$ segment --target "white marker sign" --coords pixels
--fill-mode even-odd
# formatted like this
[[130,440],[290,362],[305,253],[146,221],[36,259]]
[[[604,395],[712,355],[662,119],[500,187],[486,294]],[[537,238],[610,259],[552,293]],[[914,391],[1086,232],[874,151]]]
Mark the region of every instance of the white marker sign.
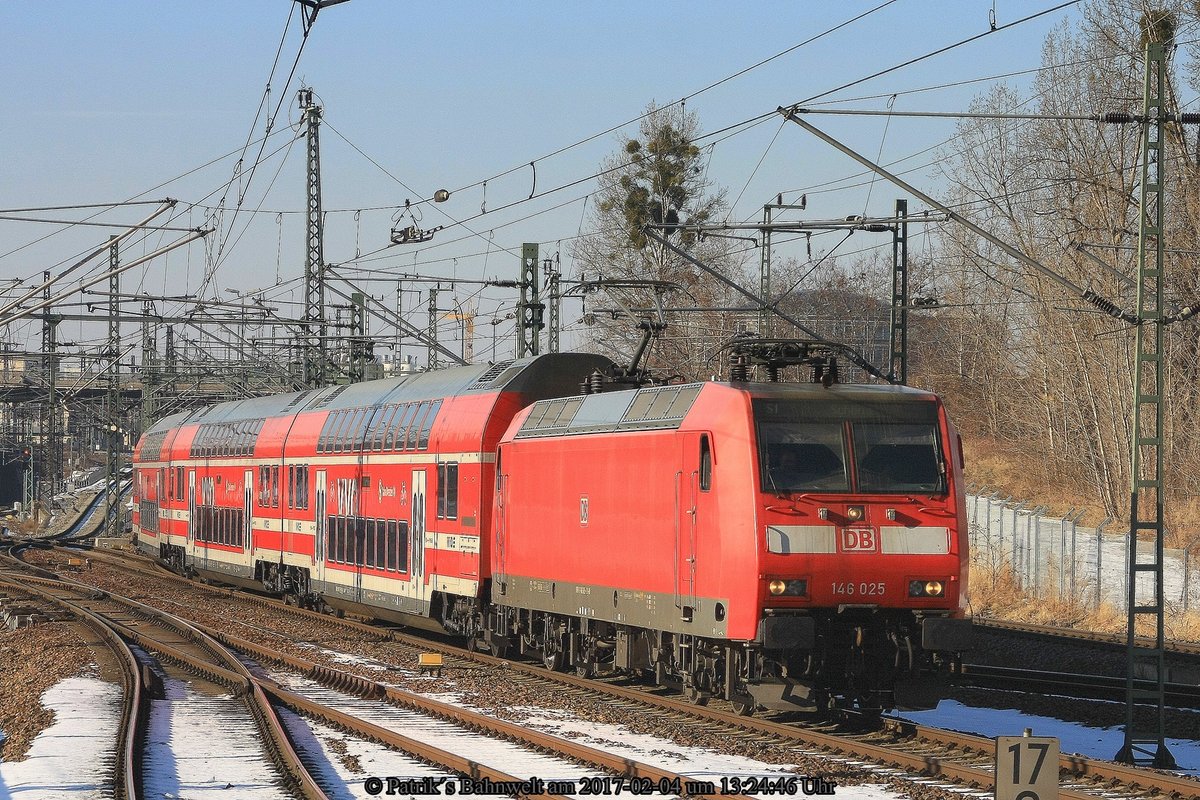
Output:
[[994,795],[995,800],[1055,800],[1058,796],[1059,764],[1059,740],[1053,737],[1011,736],[996,737],[996,777]]

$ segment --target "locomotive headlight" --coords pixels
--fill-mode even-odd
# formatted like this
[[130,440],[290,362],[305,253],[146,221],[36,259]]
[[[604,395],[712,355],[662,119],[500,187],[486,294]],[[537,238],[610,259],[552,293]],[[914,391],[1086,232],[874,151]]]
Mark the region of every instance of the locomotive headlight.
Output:
[[935,580],[912,580],[909,584],[909,596],[914,598],[929,597],[940,597],[944,596],[945,587],[942,582]]
[[775,596],[807,596],[807,578],[802,579],[792,579],[788,580],[778,579],[772,579],[768,585],[769,592]]
[[846,515],[847,519],[852,522],[857,522],[862,520],[865,515],[865,510],[864,506],[857,505],[847,506]]

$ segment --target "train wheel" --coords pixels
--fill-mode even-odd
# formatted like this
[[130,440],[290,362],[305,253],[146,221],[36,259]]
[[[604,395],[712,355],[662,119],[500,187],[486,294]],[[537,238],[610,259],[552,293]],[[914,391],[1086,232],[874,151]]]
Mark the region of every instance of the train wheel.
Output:
[[554,651],[546,650],[543,654],[543,663],[546,669],[552,671],[559,671],[562,665],[562,655],[561,651]]
[[506,640],[499,637],[492,637],[488,648],[493,656],[499,658],[505,658],[508,649],[508,645]]
[[686,686],[684,690],[685,699],[697,706],[706,706],[710,698],[708,694],[693,686]]
[[757,703],[750,695],[736,695],[731,701],[735,713],[741,716],[750,716],[757,710]]
[[576,663],[574,668],[576,675],[582,678],[587,678],[592,677],[595,673],[595,662],[587,657],[582,657]]

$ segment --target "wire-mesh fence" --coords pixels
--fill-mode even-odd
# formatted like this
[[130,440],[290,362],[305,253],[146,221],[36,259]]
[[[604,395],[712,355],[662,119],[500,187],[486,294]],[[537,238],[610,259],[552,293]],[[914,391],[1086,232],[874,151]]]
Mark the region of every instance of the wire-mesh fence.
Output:
[[[1129,565],[1129,528],[1120,529],[1108,518],[1095,528],[1079,525],[1084,512],[1071,509],[1065,517],[1048,517],[1044,506],[1033,506],[996,493],[967,495],[967,511],[973,560],[996,572],[1009,571],[1016,585],[1030,595],[1067,599],[1091,608],[1108,604],[1124,612],[1127,606]],[[1186,550],[1168,548],[1163,551],[1164,599],[1169,609],[1188,611],[1195,601],[1192,558]],[[1136,599],[1138,605],[1152,601],[1154,593],[1153,575],[1144,572],[1138,576]],[[1138,563],[1153,563],[1153,544],[1148,541],[1138,541]]]

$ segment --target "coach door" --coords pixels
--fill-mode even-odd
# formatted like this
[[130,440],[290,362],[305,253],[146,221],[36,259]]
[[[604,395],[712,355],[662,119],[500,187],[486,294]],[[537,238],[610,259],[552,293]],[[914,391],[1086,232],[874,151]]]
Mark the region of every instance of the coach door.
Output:
[[314,527],[315,537],[313,551],[314,579],[320,581],[324,580],[328,520],[326,510],[326,471],[316,471],[315,486],[315,523]]
[[247,552],[251,551],[252,547],[252,522],[253,476],[254,474],[252,470],[244,470],[244,501],[242,518],[243,540],[243,549]]
[[187,544],[194,544],[195,538],[197,521],[196,502],[196,478],[194,469],[188,469],[187,493],[188,511],[187,536]]
[[409,561],[413,595],[418,601],[425,602],[427,598],[425,575],[426,492],[426,472],[422,468],[412,472],[411,532]]

